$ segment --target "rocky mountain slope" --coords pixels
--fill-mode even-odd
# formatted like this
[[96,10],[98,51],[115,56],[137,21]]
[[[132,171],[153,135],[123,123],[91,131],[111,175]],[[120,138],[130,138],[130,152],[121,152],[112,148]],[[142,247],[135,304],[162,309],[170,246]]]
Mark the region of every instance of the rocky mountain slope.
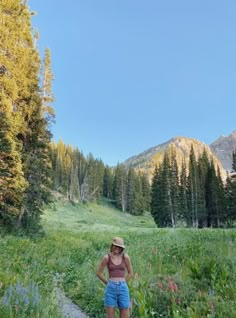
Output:
[[210,145],[211,150],[212,150],[217,157],[222,163],[225,170],[230,171],[231,171],[232,167],[232,153],[236,148],[236,131],[234,131],[228,136],[222,136],[220,137]]
[[197,159],[202,153],[205,148],[209,158],[213,158],[216,167],[219,166],[221,173],[222,178],[225,179],[226,175],[226,172],[221,162],[211,150],[209,146],[198,140],[192,138],[180,137],[176,137],[164,143],[157,146],[151,148],[139,154],[128,159],[124,163],[125,165],[134,167],[138,170],[146,171],[149,175],[151,180],[151,177],[156,165],[158,165],[162,162],[165,151],[167,151],[172,147],[174,147],[176,151],[177,163],[180,171],[182,163],[184,157],[187,165],[188,165],[189,156],[191,147],[193,144],[194,151]]

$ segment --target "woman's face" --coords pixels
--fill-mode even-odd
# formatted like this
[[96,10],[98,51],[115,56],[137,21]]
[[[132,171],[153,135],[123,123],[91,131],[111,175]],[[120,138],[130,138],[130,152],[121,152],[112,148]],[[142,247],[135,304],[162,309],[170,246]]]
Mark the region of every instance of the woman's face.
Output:
[[117,246],[113,245],[112,248],[112,252],[116,254],[120,254],[122,251],[123,250],[122,247]]

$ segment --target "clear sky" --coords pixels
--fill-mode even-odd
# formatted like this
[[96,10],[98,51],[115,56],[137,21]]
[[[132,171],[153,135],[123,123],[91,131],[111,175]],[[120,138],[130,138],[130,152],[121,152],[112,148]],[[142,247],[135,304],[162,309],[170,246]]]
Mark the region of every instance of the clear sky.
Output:
[[153,146],[160,144],[176,136],[183,136],[195,138],[209,144],[222,135],[229,135],[236,127],[236,0],[75,0],[30,0],[29,5],[32,11],[37,11],[37,15],[33,18],[33,25],[40,33],[39,47],[41,55],[47,46],[51,51],[53,73],[55,77],[53,88],[55,99],[56,122],[52,129],[55,141],[61,139],[66,143],[78,148],[86,155],[90,152],[97,158],[101,158],[105,164],[114,165]]

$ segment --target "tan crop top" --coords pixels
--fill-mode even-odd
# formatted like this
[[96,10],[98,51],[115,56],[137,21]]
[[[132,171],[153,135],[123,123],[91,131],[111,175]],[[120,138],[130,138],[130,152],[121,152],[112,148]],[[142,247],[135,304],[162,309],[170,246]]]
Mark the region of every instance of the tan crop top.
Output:
[[120,278],[125,278],[125,272],[126,266],[125,262],[124,253],[123,255],[121,263],[117,265],[115,265],[112,261],[110,254],[108,254],[108,259],[107,266],[109,274],[109,278],[119,277]]

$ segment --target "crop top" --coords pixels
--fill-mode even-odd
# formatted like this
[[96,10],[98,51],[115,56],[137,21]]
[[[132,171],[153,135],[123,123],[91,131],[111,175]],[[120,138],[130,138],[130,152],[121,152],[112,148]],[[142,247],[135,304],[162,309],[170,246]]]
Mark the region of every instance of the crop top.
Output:
[[124,253],[123,255],[121,263],[117,265],[115,265],[112,261],[110,254],[108,254],[108,259],[107,266],[109,274],[109,278],[119,277],[120,278],[125,278],[125,272],[126,266],[125,262]]

